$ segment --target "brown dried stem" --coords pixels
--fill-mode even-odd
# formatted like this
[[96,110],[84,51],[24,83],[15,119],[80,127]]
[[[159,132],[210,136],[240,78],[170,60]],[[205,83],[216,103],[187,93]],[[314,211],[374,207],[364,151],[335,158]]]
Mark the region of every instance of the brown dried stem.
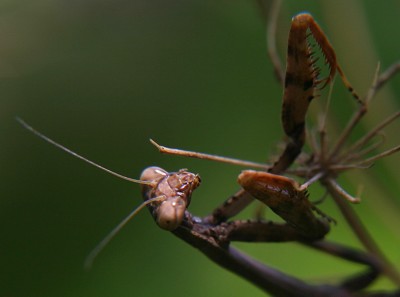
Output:
[[397,112],[387,118],[370,131],[361,138],[356,142],[348,149],[346,151],[343,155],[349,155],[356,151],[360,149],[370,140],[374,137],[387,126],[390,124],[399,117],[400,117],[400,111],[397,111]]
[[277,52],[276,40],[277,32],[277,25],[279,12],[282,0],[276,0],[272,2],[268,16],[268,19],[266,32],[267,48],[268,54],[273,65],[275,74],[277,78],[281,85],[285,84],[284,83],[285,74],[283,68],[281,60]]

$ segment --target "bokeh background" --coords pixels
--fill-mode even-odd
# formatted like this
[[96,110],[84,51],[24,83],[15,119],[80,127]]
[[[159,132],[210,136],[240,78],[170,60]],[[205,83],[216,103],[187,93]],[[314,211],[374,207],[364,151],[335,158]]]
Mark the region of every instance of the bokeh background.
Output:
[[[191,212],[204,216],[237,189],[236,177],[242,168],[235,166],[160,154],[147,141],[152,138],[165,145],[263,162],[277,154],[276,144],[282,139],[279,117],[282,88],[275,80],[271,63],[266,54],[265,24],[254,1],[71,0],[1,0],[0,8],[0,297],[43,296],[222,296],[266,296],[259,289],[210,262],[201,254],[170,234],[157,228],[147,211],[142,212],[124,228],[99,257],[91,271],[83,271],[83,261],[92,248],[141,201],[139,186],[117,179],[78,160],[32,135],[14,120],[17,115],[62,144],[115,171],[136,178],[145,166],[158,165],[172,171],[184,167],[201,174],[203,183],[192,199]],[[279,52],[283,58],[291,16],[301,11],[310,11],[328,35],[336,50],[339,61],[355,88],[364,96],[379,60],[383,69],[400,58],[399,1],[337,1],[284,1],[279,18],[278,39]],[[360,183],[364,185],[363,203],[355,208],[389,258],[400,268],[400,241],[399,156],[394,156],[361,173],[345,174],[341,180],[349,191],[354,193]],[[234,244],[239,248],[271,266],[309,281],[332,282],[363,268],[292,244]],[[396,77],[377,97],[363,123],[365,130],[400,107],[400,78]],[[332,100],[331,114],[339,131],[355,106],[337,78]],[[358,247],[358,243],[331,201],[327,199],[321,208],[340,222],[329,235],[330,239]],[[387,130],[386,147],[398,143],[399,123]],[[318,199],[324,191],[313,185],[311,199]],[[391,288],[390,282],[381,279],[374,288]],[[254,210],[253,205],[241,217],[252,217]]]

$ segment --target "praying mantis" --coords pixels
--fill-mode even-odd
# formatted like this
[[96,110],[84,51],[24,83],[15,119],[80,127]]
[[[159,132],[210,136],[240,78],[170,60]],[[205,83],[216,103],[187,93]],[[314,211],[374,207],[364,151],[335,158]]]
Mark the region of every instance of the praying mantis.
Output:
[[[315,96],[315,92],[329,84],[337,71],[353,96],[364,111],[366,104],[354,91],[336,60],[335,52],[321,29],[310,14],[301,14],[294,17],[289,35],[282,113],[282,123],[288,141],[283,152],[277,161],[271,166],[260,164],[264,171],[244,170],[238,177],[238,182],[242,189],[217,208],[209,215],[203,218],[194,217],[187,211],[193,191],[200,185],[200,177],[184,169],[174,172],[169,172],[157,167],[150,167],[144,170],[139,180],[124,177],[80,156],[43,135],[21,120],[18,121],[26,128],[45,140],[99,168],[124,179],[141,184],[144,202],[141,206],[147,206],[156,222],[160,227],[173,233],[204,252],[212,260],[250,280],[262,270],[263,276],[253,282],[268,292],[279,294],[289,282],[297,286],[293,296],[307,296],[318,291],[322,294],[337,293],[346,296],[349,287],[353,286],[357,290],[365,287],[382,271],[381,264],[374,258],[367,255],[362,259],[349,255],[350,249],[319,242],[329,231],[332,220],[308,200],[307,188],[312,183],[318,180],[333,187],[339,195],[352,202],[359,202],[358,197],[353,197],[341,190],[334,178],[339,172],[356,167],[366,166],[377,159],[395,152],[400,148],[395,148],[375,157],[360,161],[345,168],[338,162],[337,153],[342,145],[337,144],[329,155],[323,150],[314,149],[316,153],[309,161],[291,172],[308,180],[302,185],[290,178],[283,175],[298,157],[305,142],[305,119],[309,104]],[[278,279],[274,270],[262,269],[229,246],[231,241],[271,242],[297,241],[329,253],[367,265],[370,269],[359,277],[347,282],[336,289],[332,287],[312,287],[289,277]],[[228,221],[235,215],[244,209],[254,198],[266,204],[287,223],[279,224],[267,221]],[[313,37],[320,48],[330,70],[327,78],[321,79],[307,41],[309,37]],[[89,267],[97,254],[116,233],[136,212],[134,211],[104,239],[89,257]],[[196,153],[177,151],[159,145],[153,142],[163,153],[175,153],[218,160],[219,157]],[[353,146],[352,153],[356,152],[390,122],[383,124],[360,140],[359,144]],[[240,271],[246,260],[250,267],[245,271]],[[225,157],[223,161],[237,163],[233,160]],[[247,165],[249,164],[238,160],[237,164]],[[255,163],[250,167],[258,167]]]

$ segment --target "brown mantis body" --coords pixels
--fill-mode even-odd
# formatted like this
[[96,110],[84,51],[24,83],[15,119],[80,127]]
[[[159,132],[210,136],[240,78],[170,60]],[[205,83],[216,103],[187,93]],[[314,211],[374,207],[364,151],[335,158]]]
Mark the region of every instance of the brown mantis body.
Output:
[[[18,121],[26,128],[45,140],[73,155],[101,169],[126,180],[142,184],[142,194],[145,201],[138,210],[145,206],[149,208],[155,221],[160,227],[173,233],[201,251],[218,264],[244,277],[266,291],[281,296],[351,296],[351,292],[366,288],[382,271],[381,263],[372,255],[361,253],[348,248],[320,241],[329,230],[330,219],[319,211],[308,199],[307,186],[318,179],[326,183],[330,181],[331,175],[336,173],[330,168],[317,167],[311,170],[312,176],[302,173],[297,175],[311,179],[302,186],[292,179],[281,175],[291,166],[301,151],[305,141],[305,119],[308,108],[320,83],[325,82],[320,88],[324,88],[333,78],[337,70],[344,83],[358,101],[360,101],[345,77],[336,60],[335,52],[319,26],[309,14],[300,14],[293,18],[288,42],[287,63],[282,112],[282,122],[284,131],[289,140],[278,161],[271,166],[252,164],[265,169],[265,171],[244,170],[237,179],[243,189],[234,195],[204,219],[194,217],[187,211],[192,193],[200,184],[199,176],[182,169],[177,172],[168,172],[158,167],[149,167],[144,170],[139,180],[130,179],[113,172],[67,149],[38,132],[21,120]],[[312,286],[262,265],[230,247],[230,241],[268,242],[293,240],[351,261],[368,265],[368,271],[343,282],[336,287],[327,285]],[[254,198],[264,203],[287,222],[282,224],[266,221],[228,221],[249,204]],[[307,40],[309,33],[320,47],[330,69],[328,77],[321,80]],[[104,239],[89,256],[87,261],[88,267],[102,248],[107,244],[120,228],[136,214],[136,209]],[[179,153],[198,157],[206,155],[191,152]],[[161,152],[170,152],[173,150],[157,145]],[[230,162],[229,158],[221,158],[226,162]],[[208,155],[207,159],[218,159]],[[238,162],[244,164],[250,162]]]

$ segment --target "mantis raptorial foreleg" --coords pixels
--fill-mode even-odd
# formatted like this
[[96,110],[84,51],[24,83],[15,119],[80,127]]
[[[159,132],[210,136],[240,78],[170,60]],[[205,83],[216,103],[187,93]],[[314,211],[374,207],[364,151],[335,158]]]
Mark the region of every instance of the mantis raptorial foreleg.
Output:
[[[310,14],[302,13],[293,17],[289,35],[288,42],[282,111],[282,123],[284,131],[289,140],[284,151],[279,159],[274,165],[274,171],[281,172],[285,170],[290,166],[300,153],[305,142],[305,118],[311,101],[315,98],[317,90],[323,89],[326,85],[332,81],[337,70],[340,75],[345,85],[357,101],[361,103],[361,101],[350,84],[337,62],[335,51],[322,30]],[[315,53],[311,46],[309,40],[312,36],[321,51],[326,63],[329,68],[329,75],[325,78],[320,78],[320,70],[316,63],[318,59],[314,57]]]
[[315,211],[318,215],[322,215],[308,199],[307,189],[302,189],[298,183],[291,179],[286,177],[259,171],[245,170],[238,176],[238,181],[241,186],[254,197],[268,206],[273,211],[287,222],[289,226],[293,227],[296,231],[304,237],[313,240],[322,238],[329,230],[329,224],[330,220],[327,216],[317,217]]

